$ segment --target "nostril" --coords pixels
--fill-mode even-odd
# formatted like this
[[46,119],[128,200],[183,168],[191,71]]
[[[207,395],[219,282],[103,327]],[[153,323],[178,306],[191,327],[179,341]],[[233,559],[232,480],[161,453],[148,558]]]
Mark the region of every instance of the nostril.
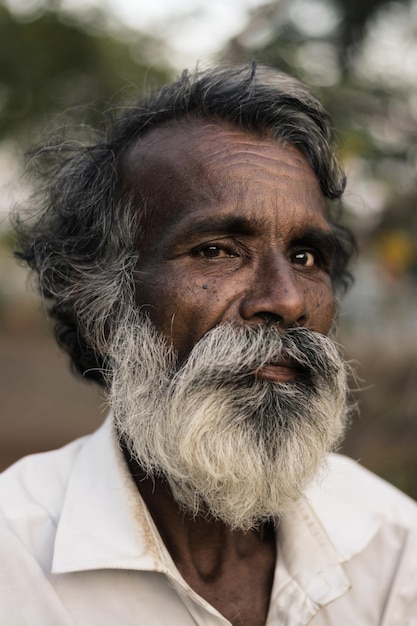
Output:
[[276,325],[280,323],[282,323],[283,320],[281,316],[272,312],[268,312],[268,311],[263,312],[261,311],[255,316],[258,318],[266,325],[271,326]]

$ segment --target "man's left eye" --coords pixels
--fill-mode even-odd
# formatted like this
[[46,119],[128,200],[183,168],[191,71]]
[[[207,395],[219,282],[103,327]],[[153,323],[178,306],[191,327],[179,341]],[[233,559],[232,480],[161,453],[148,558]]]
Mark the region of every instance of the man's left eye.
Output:
[[314,253],[310,251],[301,251],[295,253],[292,258],[294,263],[301,265],[305,267],[313,267],[316,263],[316,257]]

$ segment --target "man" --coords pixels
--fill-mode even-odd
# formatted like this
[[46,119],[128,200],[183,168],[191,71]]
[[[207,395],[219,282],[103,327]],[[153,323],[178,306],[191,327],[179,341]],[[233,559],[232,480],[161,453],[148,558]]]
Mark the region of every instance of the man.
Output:
[[108,137],[86,147],[60,145],[35,221],[20,227],[20,255],[38,274],[41,293],[50,301],[59,343],[69,352],[76,370],[106,388],[113,414],[99,431],[58,451],[26,458],[3,474],[1,485],[2,547],[1,624],[51,626],[104,624],[182,625],[323,625],[402,626],[417,624],[417,507],[411,500],[347,459],[329,453],[340,441],[347,421],[347,368],[330,337],[336,312],[335,295],[346,286],[349,276],[347,266],[354,247],[351,235],[337,223],[335,202],[342,194],[345,180],[331,147],[332,131],[326,111],[304,86],[277,70],[253,66],[185,73],[180,80],[127,109]]

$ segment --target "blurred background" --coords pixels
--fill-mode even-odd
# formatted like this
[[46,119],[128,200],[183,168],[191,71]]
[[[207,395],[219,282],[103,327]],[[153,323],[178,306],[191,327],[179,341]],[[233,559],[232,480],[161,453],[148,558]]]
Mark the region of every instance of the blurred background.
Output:
[[417,10],[417,0],[276,0],[268,3],[257,0],[181,0],[154,0],[150,3],[133,0],[84,1],[80,0],[0,0],[0,470],[26,453],[53,448],[94,429],[103,419],[108,408],[96,388],[73,377],[67,359],[54,344],[46,313],[25,274],[12,258],[13,236],[10,231],[9,209],[29,194],[29,184],[22,176],[25,150],[39,142],[48,128],[97,124],[101,114],[131,100],[142,90],[158,86],[184,68],[220,61],[242,62],[254,58],[288,71],[309,84],[330,110],[336,126],[349,182],[345,198],[346,219],[358,237],[361,254],[355,268],[356,284],[342,304],[339,338],[349,357],[356,360],[360,390],[355,393],[361,415],[355,418],[343,450],[417,499]]

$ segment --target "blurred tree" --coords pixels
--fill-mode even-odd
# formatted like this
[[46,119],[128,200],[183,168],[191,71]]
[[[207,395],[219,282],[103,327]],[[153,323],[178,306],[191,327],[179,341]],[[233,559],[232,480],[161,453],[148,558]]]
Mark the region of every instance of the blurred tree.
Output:
[[89,103],[98,109],[105,107],[109,99],[114,103],[128,85],[143,88],[146,77],[146,85],[156,86],[165,81],[171,73],[164,58],[165,44],[147,34],[117,29],[114,23],[109,26],[105,14],[97,10],[77,17],[61,11],[58,2],[51,2],[41,5],[34,14],[16,16],[8,10],[4,4],[0,3],[0,139],[17,135],[21,137],[31,128],[57,112]]
[[[396,227],[408,229],[411,223],[416,226],[411,237],[417,247],[416,199],[417,133],[417,5],[415,0],[287,0],[275,0],[253,10],[245,29],[231,40],[223,56],[237,62],[254,58],[292,73],[311,86],[325,103],[330,111],[341,140],[342,154],[355,187],[355,194],[348,190],[345,201],[355,215],[360,214],[359,229],[367,237],[387,223],[395,223]],[[390,217],[385,214],[392,212],[396,215]]]
[[[345,71],[349,72],[350,66],[350,56],[351,50],[361,43],[366,35],[366,29],[378,11],[386,5],[392,4],[392,0],[334,0],[335,6],[339,11],[341,17],[340,24],[340,35],[339,39],[340,45],[339,49],[341,65]],[[399,3],[405,3],[407,0],[395,0]]]

